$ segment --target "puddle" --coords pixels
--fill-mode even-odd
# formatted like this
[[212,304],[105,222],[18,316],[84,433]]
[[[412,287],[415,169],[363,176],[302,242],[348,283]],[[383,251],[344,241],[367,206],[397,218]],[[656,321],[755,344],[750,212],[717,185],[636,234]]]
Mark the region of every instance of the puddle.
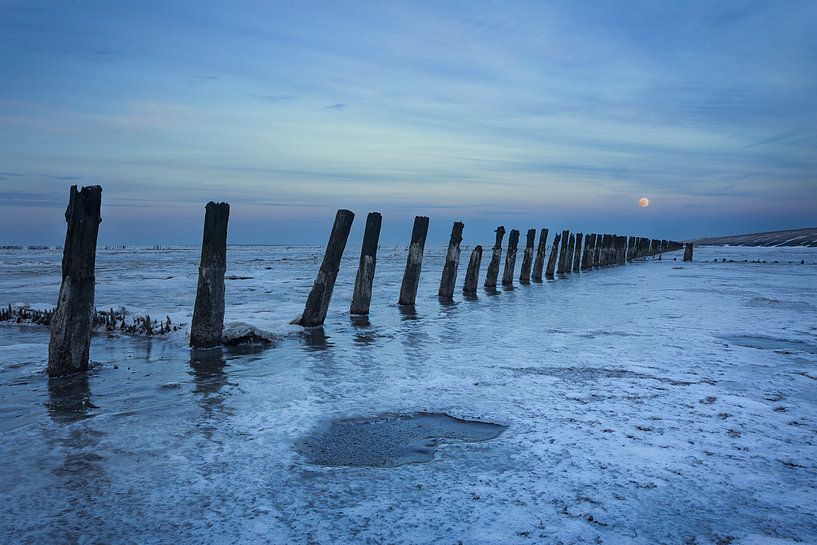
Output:
[[309,463],[325,466],[395,467],[406,464],[429,462],[433,460],[438,446],[456,442],[482,442],[498,437],[508,427],[493,423],[458,419],[442,413],[414,413],[410,414],[386,414],[371,418],[335,420],[326,427],[301,440],[296,448],[307,458]]
[[817,346],[807,342],[791,339],[782,339],[758,336],[747,336],[736,335],[732,336],[721,336],[719,338],[731,344],[739,346],[763,350],[770,350],[785,353],[802,353],[817,354]]

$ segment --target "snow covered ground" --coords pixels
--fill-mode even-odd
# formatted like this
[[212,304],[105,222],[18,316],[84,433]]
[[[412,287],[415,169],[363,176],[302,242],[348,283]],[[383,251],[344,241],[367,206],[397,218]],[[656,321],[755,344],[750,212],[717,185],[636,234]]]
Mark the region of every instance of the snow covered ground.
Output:
[[[227,274],[251,279],[227,280],[227,321],[240,320],[287,336],[275,348],[262,351],[218,351],[191,355],[183,333],[163,339],[94,336],[89,377],[49,382],[44,375],[48,333],[38,326],[0,326],[0,543],[419,543],[480,543],[789,544],[817,541],[817,248],[695,248],[696,262],[681,264],[681,251],[653,260],[579,274],[547,282],[443,304],[435,298],[445,249],[428,249],[415,314],[396,306],[406,249],[383,248],[379,258],[369,322],[351,321],[348,315],[358,249],[349,244],[324,332],[304,333],[287,323],[300,313],[321,257],[321,248],[231,247]],[[314,430],[336,419],[411,412],[444,413],[508,426],[496,439],[443,445],[432,462],[382,468],[309,465],[295,446]],[[99,251],[97,307],[120,307],[188,324],[195,294],[197,248],[165,250]],[[0,304],[54,305],[59,285],[59,252],[53,251],[0,251]],[[463,251],[459,288],[469,251]],[[735,259],[737,263],[712,263],[713,258]]]

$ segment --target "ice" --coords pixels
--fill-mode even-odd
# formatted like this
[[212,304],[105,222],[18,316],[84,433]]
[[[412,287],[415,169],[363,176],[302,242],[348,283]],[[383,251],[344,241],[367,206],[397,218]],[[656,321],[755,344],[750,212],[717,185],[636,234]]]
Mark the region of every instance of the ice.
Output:
[[[396,306],[406,248],[383,247],[378,256],[371,317],[351,320],[348,311],[358,256],[356,242],[350,240],[324,330],[304,332],[288,323],[301,312],[322,256],[321,248],[229,247],[228,274],[252,279],[227,281],[227,322],[243,322],[276,335],[277,345],[266,350],[242,347],[190,352],[185,331],[164,339],[94,336],[88,377],[48,381],[44,374],[48,337],[43,327],[0,325],[0,452],[5,465],[0,477],[0,543],[535,543],[739,543],[817,543],[817,382],[817,249],[790,248],[695,247],[695,262],[680,265],[680,251],[652,260],[585,273],[466,300],[456,291],[453,304],[441,304],[436,297],[445,248],[427,248],[416,311]],[[489,441],[448,443],[431,462],[393,467],[326,467],[310,463],[297,446],[327,422],[381,414],[437,413],[508,426],[504,433]],[[197,248],[99,250],[97,308],[119,307],[189,325],[196,290]],[[59,251],[0,251],[0,302],[53,306],[59,287]]]

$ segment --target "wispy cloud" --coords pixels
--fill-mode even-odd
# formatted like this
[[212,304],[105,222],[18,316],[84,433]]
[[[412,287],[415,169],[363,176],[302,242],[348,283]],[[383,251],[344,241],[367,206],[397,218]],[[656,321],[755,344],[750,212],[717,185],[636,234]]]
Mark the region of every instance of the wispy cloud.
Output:
[[816,96],[817,92],[817,6],[812,2],[734,4],[730,2],[671,4],[643,1],[625,8],[613,3],[537,2],[445,4],[368,3],[307,10],[298,4],[256,4],[238,11],[202,3],[193,11],[159,3],[139,7],[96,1],[75,7],[49,3],[2,7],[0,42],[6,53],[0,60],[0,136],[5,168],[22,176],[3,176],[4,188],[23,192],[46,183],[41,174],[44,163],[64,183],[79,180],[104,184],[106,201],[122,208],[147,201],[184,210],[214,195],[252,208],[260,218],[272,208],[287,216],[357,204],[401,214],[421,205],[452,215],[477,214],[487,221],[507,213],[562,222],[603,216],[613,223],[641,194],[652,197],[650,228],[677,232],[684,223],[703,225],[698,211],[713,210],[745,231],[748,211],[760,230],[817,216]]

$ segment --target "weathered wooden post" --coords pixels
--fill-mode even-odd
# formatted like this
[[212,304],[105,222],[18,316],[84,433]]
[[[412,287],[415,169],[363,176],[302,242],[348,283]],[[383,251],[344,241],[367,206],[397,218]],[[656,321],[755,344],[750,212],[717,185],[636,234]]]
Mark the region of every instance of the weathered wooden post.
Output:
[[620,264],[620,259],[621,237],[618,235],[614,235],[613,240],[613,264]]
[[206,206],[201,255],[196,296],[190,334],[190,346],[194,348],[207,348],[220,345],[222,341],[225,304],[225,290],[224,277],[226,270],[226,247],[229,207],[229,203],[216,203],[211,201]]
[[487,271],[484,286],[486,288],[496,288],[502,254],[502,242],[505,232],[504,226],[499,226],[496,230],[496,239],[495,244],[492,250],[492,256]]
[[569,236],[570,234],[568,230],[563,230],[561,240],[560,250],[559,254],[558,263],[558,267],[557,272],[561,275],[565,273],[566,256],[568,249]]
[[685,243],[683,261],[685,262],[692,261],[693,259],[693,243],[691,242],[687,242],[689,243]]
[[405,270],[400,291],[399,304],[405,306],[412,306],[415,304],[417,291],[419,284],[424,248],[428,230],[429,218],[425,216],[416,216],[414,222]]
[[571,232],[569,239],[566,256],[565,265],[565,273],[568,274],[572,273],[573,256],[575,251],[575,235]]
[[520,273],[520,282],[526,284],[530,282],[532,264],[535,238],[536,234],[536,229],[528,229],[526,236],[526,243]]
[[503,286],[513,286],[513,278],[519,238],[519,231],[516,229],[512,229],[509,234],[508,249],[505,260],[505,264],[502,281]]
[[377,212],[370,212],[367,217],[358,270],[356,276],[353,296],[349,312],[354,315],[368,315],[372,294],[372,288],[376,265],[376,256],[382,220],[381,214]]
[[90,340],[94,307],[95,281],[95,256],[98,231],[101,220],[101,186],[87,186],[78,191],[74,184],[69,191],[69,201],[65,214],[67,228],[63,252],[61,285],[57,305],[50,322],[50,339],[48,353],[48,375],[54,377],[88,370]]
[[343,254],[354,218],[354,213],[348,210],[341,209],[337,213],[325,252],[324,258],[306,303],[304,312],[298,323],[305,327],[317,327],[324,324]]
[[532,279],[537,282],[541,282],[543,278],[544,263],[546,250],[546,244],[548,233],[548,229],[543,227],[540,231],[540,236],[536,256],[533,267]]
[[479,272],[483,250],[481,244],[474,247],[470,258],[463,288],[463,293],[468,294],[475,294],[477,289]]
[[553,278],[557,265],[558,253],[562,234],[556,233],[553,241],[551,245],[551,250],[546,270],[546,278]]
[[585,238],[584,245],[584,249],[582,257],[581,268],[583,270],[589,270],[592,266],[592,242],[595,236],[595,235],[591,233]]
[[448,300],[453,299],[453,294],[455,286],[459,262],[461,252],[460,247],[464,225],[462,222],[454,222],[448,247],[444,268],[442,274],[438,295],[441,299]]
[[601,241],[601,247],[599,253],[599,266],[603,267],[607,265],[606,257],[608,252],[609,238],[609,234],[603,234]]
[[595,241],[593,257],[593,267],[597,268],[601,266],[601,249],[603,245],[603,234],[597,234]]
[[582,245],[583,233],[577,233],[575,243],[573,264],[572,265],[572,270],[577,273],[580,269],[580,265],[582,250]]

